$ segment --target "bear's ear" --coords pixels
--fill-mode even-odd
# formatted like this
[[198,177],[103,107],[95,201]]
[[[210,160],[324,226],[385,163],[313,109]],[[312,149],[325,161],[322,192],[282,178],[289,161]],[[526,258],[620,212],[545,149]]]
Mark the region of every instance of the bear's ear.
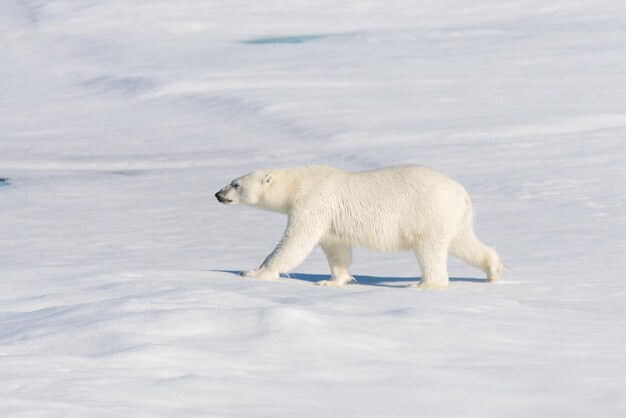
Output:
[[261,179],[261,183],[263,184],[267,184],[271,182],[273,178],[274,177],[270,174],[265,174]]

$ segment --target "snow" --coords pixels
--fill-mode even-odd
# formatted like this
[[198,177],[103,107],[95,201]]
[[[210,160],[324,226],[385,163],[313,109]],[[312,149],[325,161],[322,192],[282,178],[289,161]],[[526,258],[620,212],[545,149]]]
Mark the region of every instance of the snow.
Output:
[[[503,0],[416,2],[402,1],[161,1],[6,1],[0,14],[0,179],[0,237],[0,415],[7,417],[207,417],[457,417],[625,417],[626,311],[621,259],[626,250],[626,42],[626,9],[619,0],[570,1]],[[219,205],[212,195],[233,178],[256,168],[324,163],[355,171],[399,163],[422,163],[445,172],[466,186],[476,206],[478,236],[497,248],[508,268],[501,284],[487,285],[481,272],[451,259],[451,288],[441,291],[420,291],[404,287],[417,280],[418,266],[412,255],[356,252],[352,269],[360,284],[338,289],[312,286],[329,271],[318,249],[289,277],[277,283],[240,278],[235,272],[256,267],[279,240],[286,219],[273,213]]]

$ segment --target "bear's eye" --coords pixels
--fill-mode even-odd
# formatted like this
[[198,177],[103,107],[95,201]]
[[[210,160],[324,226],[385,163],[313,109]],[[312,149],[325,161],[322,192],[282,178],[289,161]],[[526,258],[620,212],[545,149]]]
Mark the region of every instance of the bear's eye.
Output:
[[232,187],[235,189],[239,189],[240,185],[238,183],[234,183]]

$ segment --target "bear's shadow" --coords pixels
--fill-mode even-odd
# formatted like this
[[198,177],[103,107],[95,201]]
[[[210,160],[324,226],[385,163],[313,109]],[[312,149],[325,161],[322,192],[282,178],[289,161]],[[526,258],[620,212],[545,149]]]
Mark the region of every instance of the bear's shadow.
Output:
[[[419,282],[422,277],[390,277],[359,275],[353,275],[357,284],[371,286],[394,287],[399,287],[399,284],[394,285],[394,283],[405,283],[407,284]],[[287,279],[293,279],[315,283],[321,280],[329,280],[330,276],[326,274],[294,273],[290,273],[288,274],[281,274],[281,277]],[[449,277],[450,282],[457,282],[486,283],[487,279],[460,277]],[[223,272],[240,275],[242,271],[232,270],[212,270],[215,271]]]

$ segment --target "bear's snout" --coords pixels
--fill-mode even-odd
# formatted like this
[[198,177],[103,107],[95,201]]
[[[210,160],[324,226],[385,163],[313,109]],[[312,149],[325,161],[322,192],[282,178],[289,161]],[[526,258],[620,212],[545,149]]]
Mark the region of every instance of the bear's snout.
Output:
[[215,194],[215,196],[220,203],[230,203],[233,201],[225,198],[222,193],[224,190],[222,189]]

